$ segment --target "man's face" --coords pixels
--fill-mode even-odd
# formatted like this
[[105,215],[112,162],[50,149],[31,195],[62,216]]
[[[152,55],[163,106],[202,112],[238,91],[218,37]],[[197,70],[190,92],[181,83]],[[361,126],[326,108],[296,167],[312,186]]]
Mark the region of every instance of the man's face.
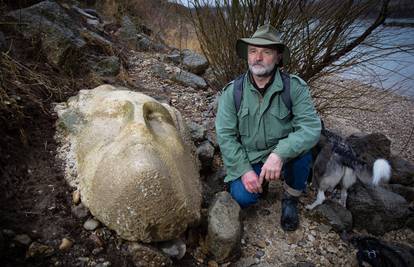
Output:
[[271,75],[271,73],[275,66],[279,61],[280,57],[277,51],[269,47],[261,47],[250,45],[248,47],[248,61],[249,69],[253,75],[261,77],[266,77]]

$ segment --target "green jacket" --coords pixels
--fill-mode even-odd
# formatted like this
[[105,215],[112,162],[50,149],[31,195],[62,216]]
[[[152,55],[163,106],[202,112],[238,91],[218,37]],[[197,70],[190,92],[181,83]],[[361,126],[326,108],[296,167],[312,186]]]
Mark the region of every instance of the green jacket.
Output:
[[218,109],[215,123],[218,142],[227,171],[226,182],[236,179],[252,169],[251,164],[265,162],[269,154],[273,152],[280,156],[284,162],[296,157],[312,148],[319,140],[321,128],[321,123],[313,104],[307,84],[301,79],[294,75],[290,75],[292,108],[293,117],[290,118],[289,112],[280,95],[283,87],[279,69],[273,82],[265,92],[264,96],[253,86],[248,77],[250,75],[245,75],[242,101],[238,113],[236,114],[233,92],[233,82],[226,86],[219,100]]

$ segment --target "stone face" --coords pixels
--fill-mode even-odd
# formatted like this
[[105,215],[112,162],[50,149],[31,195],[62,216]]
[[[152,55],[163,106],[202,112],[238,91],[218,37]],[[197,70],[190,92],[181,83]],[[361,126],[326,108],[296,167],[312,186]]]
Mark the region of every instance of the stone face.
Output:
[[193,51],[187,49],[183,51],[183,58],[182,62],[186,69],[191,72],[195,74],[200,75],[204,73],[208,67],[209,65],[207,60],[204,56],[197,53]]
[[60,129],[57,135],[62,145],[59,151],[60,156],[66,163],[66,178],[69,184],[78,188],[82,197],[82,202],[98,220],[127,240],[149,242],[170,240],[178,237],[191,225],[198,223],[200,217],[201,199],[201,185],[198,172],[199,164],[195,156],[195,149],[185,124],[179,112],[166,104],[161,104],[154,99],[143,94],[108,85],[104,85],[91,90],[81,90],[79,95],[56,107],[59,118],[65,118],[66,113],[81,114],[82,120],[70,120],[71,124],[68,128],[64,120],[58,122]]
[[210,207],[208,217],[208,227],[207,244],[208,250],[219,264],[225,261],[239,256],[240,251],[242,228],[240,213],[240,206],[232,198],[228,192],[224,191],[216,194],[216,197]]
[[349,189],[347,203],[347,207],[351,212],[353,217],[354,227],[361,229],[362,228],[375,235],[381,235],[386,232],[404,227],[407,220],[412,213],[409,209],[409,203],[401,196],[378,186],[365,185],[358,182]]

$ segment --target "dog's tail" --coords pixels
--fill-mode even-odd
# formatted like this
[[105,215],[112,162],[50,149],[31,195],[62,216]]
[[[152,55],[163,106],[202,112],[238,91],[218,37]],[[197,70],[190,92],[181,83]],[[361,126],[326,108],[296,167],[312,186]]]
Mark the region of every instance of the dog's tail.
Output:
[[391,177],[391,167],[388,161],[384,159],[378,159],[374,162],[373,167],[373,171],[372,182],[375,186],[381,183],[388,183]]

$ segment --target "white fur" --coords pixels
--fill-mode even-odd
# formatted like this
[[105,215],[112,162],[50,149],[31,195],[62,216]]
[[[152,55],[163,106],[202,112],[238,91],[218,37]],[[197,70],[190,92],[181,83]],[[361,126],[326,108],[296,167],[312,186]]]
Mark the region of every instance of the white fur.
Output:
[[374,162],[373,169],[373,173],[372,182],[374,185],[378,185],[381,183],[386,183],[390,180],[391,174],[391,167],[387,160],[383,159],[378,159]]

